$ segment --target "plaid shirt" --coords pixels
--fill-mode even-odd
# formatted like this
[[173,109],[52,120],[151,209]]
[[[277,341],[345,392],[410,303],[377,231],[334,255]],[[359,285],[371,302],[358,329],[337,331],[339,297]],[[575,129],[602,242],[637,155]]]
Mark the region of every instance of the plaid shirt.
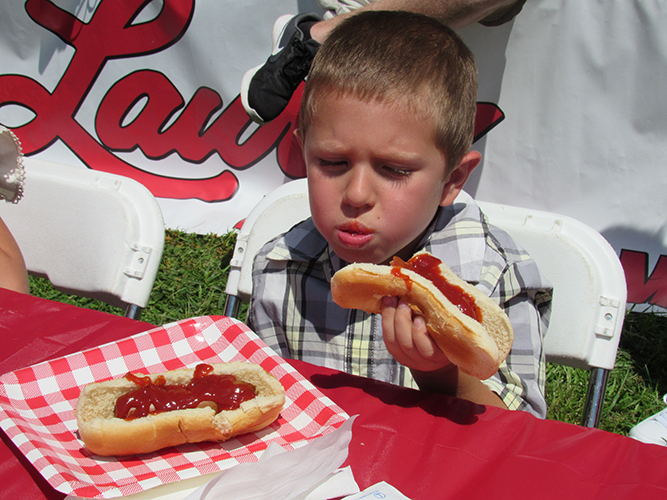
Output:
[[[354,374],[406,386],[415,387],[410,371],[395,361],[385,348],[382,338],[381,316],[339,307],[331,300],[330,281],[333,273],[346,264],[333,253],[309,218],[267,245],[257,254],[253,270],[253,291],[248,321],[251,328],[271,347],[284,357],[299,359]],[[542,341],[547,328],[551,302],[551,285],[541,277],[534,262],[504,231],[489,225],[479,208],[467,194],[462,193],[452,206],[441,208],[419,246],[447,263],[455,273],[487,294],[507,312],[513,326],[515,338],[510,354],[497,373],[484,383],[501,397],[508,408],[526,410],[540,417],[546,417],[546,404],[544,396],[545,362]]]

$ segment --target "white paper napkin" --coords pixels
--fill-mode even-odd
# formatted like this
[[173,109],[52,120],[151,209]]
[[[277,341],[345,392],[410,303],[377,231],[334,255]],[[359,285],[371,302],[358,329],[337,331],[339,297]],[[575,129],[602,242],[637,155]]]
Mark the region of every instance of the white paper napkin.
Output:
[[271,443],[258,462],[237,465],[220,473],[213,479],[189,495],[185,500],[272,500],[278,499],[291,500],[325,500],[349,495],[360,491],[349,468],[339,469],[347,457],[349,444],[352,436],[351,428],[355,417],[351,417],[337,430],[325,436],[318,438],[295,450],[285,451],[279,446]]
[[379,499],[390,500],[410,500],[410,498],[404,495],[397,489],[385,481],[382,481],[358,493],[344,498],[343,500],[375,500]]
[[[360,490],[349,467],[339,469],[348,456],[348,449],[352,434],[351,430],[355,415],[344,422],[340,428],[324,436],[317,438],[295,450],[286,451],[274,442],[270,444],[257,462],[240,464],[221,472],[202,476],[160,486],[128,496],[128,500],[294,500],[325,500],[342,497],[356,493]],[[64,500],[86,500],[71,495]]]

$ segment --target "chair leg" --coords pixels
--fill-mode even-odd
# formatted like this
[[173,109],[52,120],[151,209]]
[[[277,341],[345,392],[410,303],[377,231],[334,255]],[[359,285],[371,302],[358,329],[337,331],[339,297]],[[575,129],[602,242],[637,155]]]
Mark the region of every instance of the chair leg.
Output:
[[139,320],[140,320],[141,315],[142,311],[142,308],[138,306],[133,304],[129,304],[126,309],[126,311],[125,316],[132,319]]
[[232,295],[227,295],[227,298],[224,311],[224,315],[228,317],[237,318],[240,310],[241,302],[236,296]]
[[609,370],[601,368],[591,368],[590,375],[584,410],[581,425],[588,427],[598,427],[603,407],[605,391],[609,374]]

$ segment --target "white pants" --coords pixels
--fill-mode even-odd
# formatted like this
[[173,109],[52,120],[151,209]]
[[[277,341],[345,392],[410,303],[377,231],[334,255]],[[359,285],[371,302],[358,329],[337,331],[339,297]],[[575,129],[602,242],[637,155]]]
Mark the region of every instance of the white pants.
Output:
[[317,0],[319,5],[326,10],[324,17],[326,19],[339,15],[347,13],[353,10],[356,10],[377,0]]

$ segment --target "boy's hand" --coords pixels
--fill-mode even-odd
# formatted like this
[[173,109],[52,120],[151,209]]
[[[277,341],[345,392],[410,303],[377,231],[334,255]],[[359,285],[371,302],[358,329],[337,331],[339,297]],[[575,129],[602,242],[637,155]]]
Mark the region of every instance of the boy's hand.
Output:
[[383,300],[382,323],[384,341],[389,352],[398,362],[409,368],[420,389],[447,394],[481,404],[507,408],[498,395],[494,393],[478,379],[459,372],[458,367],[451,363],[427,332],[424,318],[419,315],[414,315],[406,300],[387,296]]
[[419,315],[413,315],[413,311],[405,300],[394,297],[385,297],[383,301],[382,322],[384,342],[390,354],[401,364],[412,370],[427,372],[440,369],[451,364],[449,360],[433,340],[427,331],[424,318]]

